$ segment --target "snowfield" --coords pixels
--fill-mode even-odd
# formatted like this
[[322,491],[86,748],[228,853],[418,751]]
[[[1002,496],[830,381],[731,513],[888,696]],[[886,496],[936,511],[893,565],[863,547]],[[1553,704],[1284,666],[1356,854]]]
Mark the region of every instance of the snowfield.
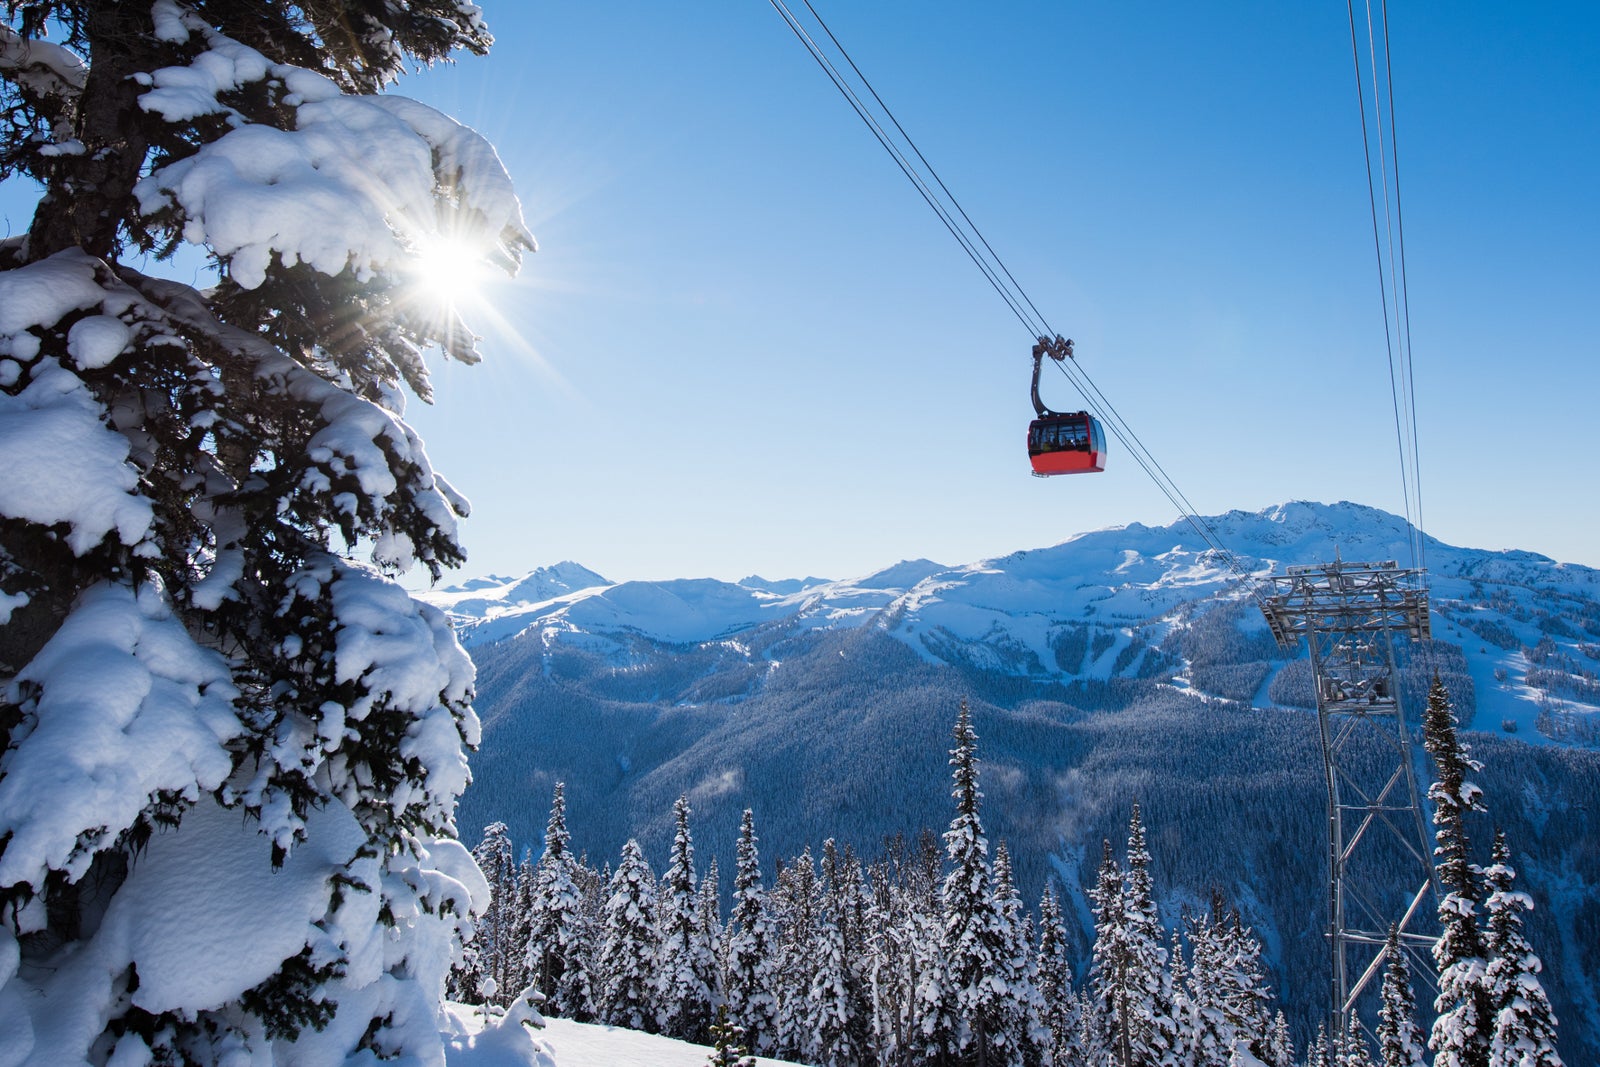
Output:
[[[447,1067],[704,1067],[712,1052],[709,1047],[617,1027],[548,1018],[537,1028],[517,1015],[489,1022],[479,1008],[453,1003],[447,1009],[460,1028],[448,1047]],[[757,1067],[786,1067],[790,1062],[756,1056]]]

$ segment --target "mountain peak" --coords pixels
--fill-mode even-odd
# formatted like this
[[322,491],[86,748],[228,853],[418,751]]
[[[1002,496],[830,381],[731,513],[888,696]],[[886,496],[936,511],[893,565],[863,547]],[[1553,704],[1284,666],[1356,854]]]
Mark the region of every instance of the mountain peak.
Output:
[[952,568],[923,558],[905,560],[856,580],[852,583],[862,587],[878,589],[909,590],[932,575],[947,571]]

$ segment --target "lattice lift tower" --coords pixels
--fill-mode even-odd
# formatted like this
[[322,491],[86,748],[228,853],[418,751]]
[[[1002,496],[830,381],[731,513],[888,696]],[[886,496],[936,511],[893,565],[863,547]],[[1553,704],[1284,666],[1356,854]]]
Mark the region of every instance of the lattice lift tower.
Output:
[[1281,648],[1294,649],[1303,634],[1310,646],[1327,792],[1329,939],[1332,950],[1331,1019],[1335,1033],[1344,1033],[1363,993],[1382,978],[1388,929],[1397,926],[1415,975],[1436,986],[1431,948],[1435,936],[1418,930],[1434,911],[1422,906],[1439,894],[1414,766],[1410,726],[1400,700],[1395,660],[1395,634],[1417,641],[1432,636],[1422,571],[1398,568],[1395,562],[1351,563],[1335,562],[1291,567],[1270,579],[1274,592],[1261,601],[1266,620]]

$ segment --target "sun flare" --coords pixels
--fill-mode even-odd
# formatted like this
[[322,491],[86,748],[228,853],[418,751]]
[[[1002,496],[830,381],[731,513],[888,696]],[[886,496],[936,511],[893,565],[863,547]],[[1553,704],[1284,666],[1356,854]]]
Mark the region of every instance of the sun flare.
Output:
[[420,244],[409,268],[412,285],[418,298],[444,309],[454,309],[475,299],[493,279],[494,273],[481,243],[446,237],[429,240]]

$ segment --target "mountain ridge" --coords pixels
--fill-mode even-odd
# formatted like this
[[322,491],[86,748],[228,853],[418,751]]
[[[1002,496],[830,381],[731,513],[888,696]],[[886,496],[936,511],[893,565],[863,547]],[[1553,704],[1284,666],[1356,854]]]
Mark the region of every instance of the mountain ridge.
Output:
[[[834,630],[870,625],[902,641],[928,662],[971,665],[1043,682],[1158,670],[1130,645],[1152,646],[1199,603],[1248,598],[1256,581],[1289,565],[1341,557],[1352,562],[1409,558],[1413,536],[1404,519],[1363,504],[1294,501],[1251,512],[1234,510],[1203,520],[1232,551],[1232,558],[1219,555],[1183,519],[1161,528],[1136,523],[1077,534],[1055,545],[954,566],[909,559],[853,579],[752,579],[736,583],[707,578],[612,582],[570,560],[517,578],[479,579],[421,595],[449,614],[468,648],[534,632],[548,647],[569,641],[625,667],[636,639],[683,647],[735,640],[765,627]],[[1459,644],[1474,691],[1472,704],[1530,740],[1540,740],[1539,719],[1559,699],[1562,713],[1600,719],[1600,695],[1588,690],[1599,657],[1583,651],[1600,638],[1600,571],[1521,550],[1476,550],[1424,538],[1437,638]],[[1129,632],[1085,663],[1068,664],[1059,653],[1080,626]],[[1550,642],[1571,669],[1565,682],[1520,653]]]

